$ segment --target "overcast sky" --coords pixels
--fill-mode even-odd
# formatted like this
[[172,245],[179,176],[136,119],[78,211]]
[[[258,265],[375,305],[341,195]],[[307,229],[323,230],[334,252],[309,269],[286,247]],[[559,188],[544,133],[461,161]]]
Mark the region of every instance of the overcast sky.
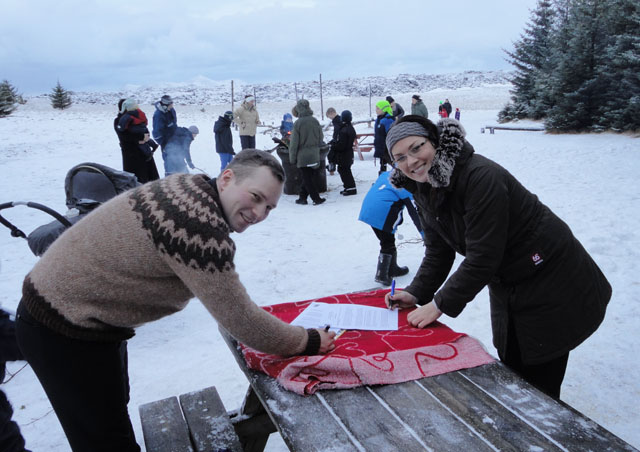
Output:
[[118,90],[127,85],[144,85],[165,82],[187,82],[199,76],[215,80],[235,80],[247,82],[298,81],[317,79],[320,72],[324,80],[375,75],[396,75],[400,73],[443,73],[479,70],[511,69],[502,49],[511,49],[528,20],[537,0],[374,0],[370,1],[298,0],[156,0],[152,1],[90,0],[3,0],[0,10],[0,79],[8,79],[22,94],[48,93],[58,80],[67,89],[78,91],[93,89]]

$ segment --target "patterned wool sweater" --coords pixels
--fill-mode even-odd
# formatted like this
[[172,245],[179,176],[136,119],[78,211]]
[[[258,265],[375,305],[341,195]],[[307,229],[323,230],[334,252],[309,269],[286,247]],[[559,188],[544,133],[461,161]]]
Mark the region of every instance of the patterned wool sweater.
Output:
[[[156,181],[126,192],[104,204],[62,234],[49,248],[25,279],[22,303],[34,318],[56,332],[74,338],[100,341],[123,340],[133,336],[135,327],[182,310],[193,296],[197,297],[221,325],[242,343],[262,351],[285,356],[303,353],[307,345],[308,333],[301,327],[290,326],[263,310],[251,301],[234,267],[235,244],[230,237],[231,230],[222,210],[215,182],[202,175],[179,174]],[[319,339],[318,335],[310,334],[312,343]]]

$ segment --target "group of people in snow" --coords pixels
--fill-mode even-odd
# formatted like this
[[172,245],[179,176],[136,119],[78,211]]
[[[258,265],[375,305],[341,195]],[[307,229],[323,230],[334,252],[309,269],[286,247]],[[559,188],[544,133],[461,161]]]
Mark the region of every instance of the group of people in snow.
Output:
[[148,128],[148,121],[144,112],[140,109],[136,100],[131,98],[120,100],[118,104],[118,113],[114,121],[114,128],[118,137],[122,155],[123,170],[135,174],[139,182],[144,183],[159,179],[159,174],[152,155],[160,147],[164,164],[165,176],[177,173],[184,173],[188,171],[186,167],[195,168],[191,158],[190,149],[191,143],[199,133],[198,127],[194,125],[188,127],[179,127],[177,121],[177,115],[173,105],[173,99],[168,95],[164,95],[155,105],[155,111],[153,117],[153,139]]
[[[183,173],[184,165],[193,166],[187,150],[198,128],[180,133],[172,99],[165,95],[155,106],[152,141],[145,117],[135,102],[122,100],[114,125],[122,147],[125,170],[139,173],[144,184],[106,202],[59,237],[25,277],[15,325],[17,344],[41,383],[74,451],[139,451],[127,409],[129,397],[127,344],[140,326],[181,310],[196,296],[220,325],[241,342],[260,351],[284,356],[330,354],[335,347],[334,332],[292,326],[267,313],[251,300],[234,267],[235,244],[231,236],[266,219],[279,202],[286,174],[280,162],[268,152],[255,150],[255,126],[260,122],[252,95],[235,112],[226,111],[215,123],[217,152],[234,156],[225,160],[217,177]],[[391,97],[376,103],[375,156],[381,160],[379,177],[364,198],[359,219],[372,226],[381,246],[376,279],[386,286],[393,277],[408,274],[408,268],[399,266],[393,235],[406,206],[425,243],[424,259],[409,285],[384,298],[389,308],[410,309],[409,324],[422,329],[443,315],[457,317],[484,287],[489,287],[493,343],[501,360],[528,382],[558,399],[570,352],[592,334],[603,321],[612,290],[605,276],[565,223],[503,167],[475,152],[460,122],[446,117],[433,124],[419,95],[412,96],[412,115],[407,115]],[[300,99],[293,110],[294,122],[284,118],[280,129],[288,135],[289,162],[301,169],[303,182],[297,204],[322,204],[312,173],[319,163],[323,132],[306,99]],[[357,195],[352,172],[354,132],[351,111],[333,112],[332,158],[344,185],[343,196]],[[229,129],[232,120],[239,124],[243,150],[234,155]],[[156,142],[163,154],[166,178],[159,178],[151,158]],[[465,257],[455,271],[451,273],[456,253]],[[24,441],[13,447],[0,447],[9,452],[24,450]],[[125,152],[139,152],[139,159],[125,159]],[[182,160],[177,163],[169,158],[174,151]]]

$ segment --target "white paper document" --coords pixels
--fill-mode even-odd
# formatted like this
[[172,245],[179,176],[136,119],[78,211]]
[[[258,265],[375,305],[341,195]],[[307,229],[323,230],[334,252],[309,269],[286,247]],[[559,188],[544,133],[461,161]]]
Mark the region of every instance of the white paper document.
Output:
[[349,304],[335,304],[312,302],[305,310],[300,313],[298,317],[291,322],[292,325],[302,326],[306,328],[321,328],[329,324],[332,329],[385,330],[398,330],[398,310],[392,310],[368,306]]

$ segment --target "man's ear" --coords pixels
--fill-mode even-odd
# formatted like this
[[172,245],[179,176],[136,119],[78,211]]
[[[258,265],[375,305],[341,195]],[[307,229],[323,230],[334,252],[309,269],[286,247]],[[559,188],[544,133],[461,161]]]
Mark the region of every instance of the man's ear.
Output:
[[225,169],[220,175],[218,178],[219,184],[219,190],[222,191],[232,183],[233,183],[235,179],[235,175],[232,169]]

